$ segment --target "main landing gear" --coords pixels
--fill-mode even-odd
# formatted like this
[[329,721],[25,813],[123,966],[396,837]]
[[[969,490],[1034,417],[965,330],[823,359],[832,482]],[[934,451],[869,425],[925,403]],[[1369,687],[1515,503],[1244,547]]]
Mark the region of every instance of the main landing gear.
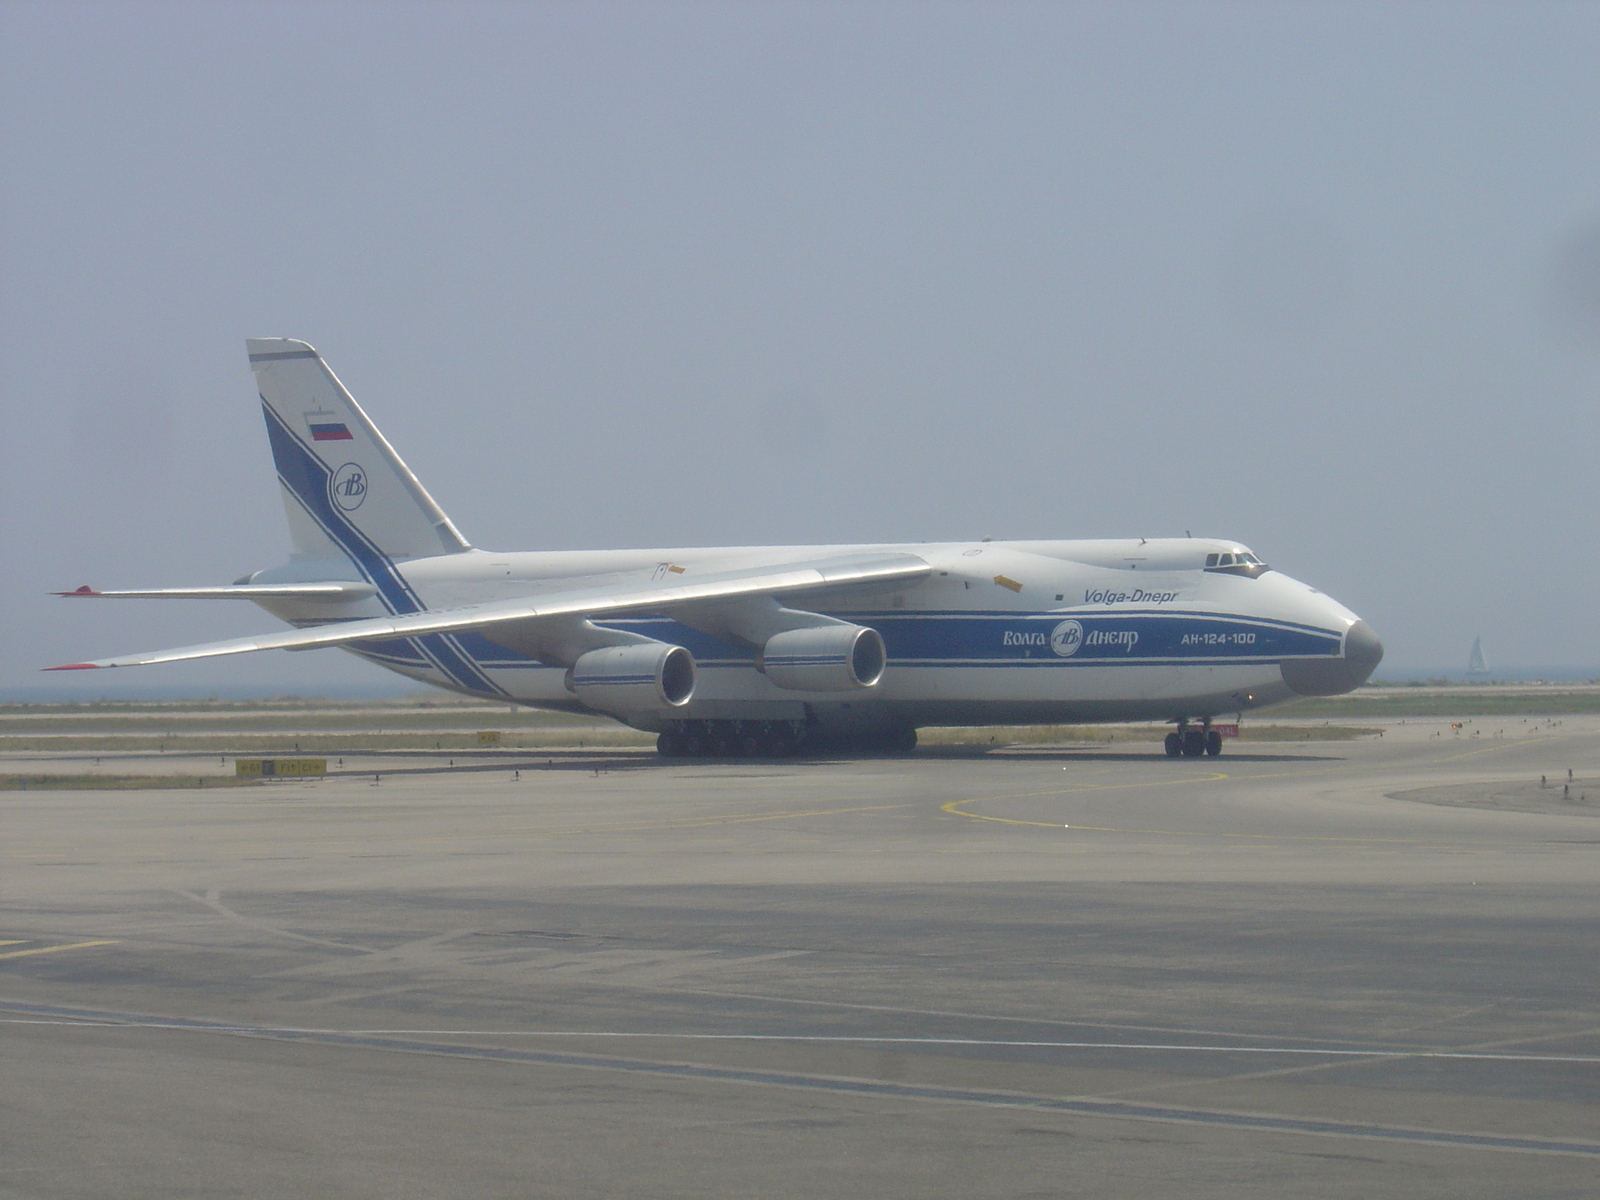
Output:
[[896,727],[862,732],[849,737],[822,737],[818,730],[799,721],[729,720],[689,720],[676,722],[657,736],[657,752],[664,758],[699,758],[712,757],[780,759],[826,747],[871,752],[907,753],[915,749],[917,742],[916,729],[909,727]]
[[703,720],[678,722],[658,735],[657,748],[661,757],[712,757],[787,758],[797,752],[804,740],[804,726],[785,721],[755,721]]
[[1208,718],[1198,726],[1190,725],[1187,720],[1180,720],[1177,730],[1166,735],[1164,745],[1166,755],[1171,758],[1184,757],[1220,756],[1222,749],[1221,733],[1212,729]]

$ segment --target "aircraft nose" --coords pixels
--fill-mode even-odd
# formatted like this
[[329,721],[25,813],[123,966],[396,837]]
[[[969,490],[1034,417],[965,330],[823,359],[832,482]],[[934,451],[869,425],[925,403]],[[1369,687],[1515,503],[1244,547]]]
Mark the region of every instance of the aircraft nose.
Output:
[[1384,651],[1381,641],[1366,622],[1358,619],[1347,631],[1344,650],[1344,657],[1348,663],[1366,666],[1368,677],[1382,661]]
[[1367,680],[1382,660],[1383,648],[1381,641],[1366,622],[1358,619],[1347,631],[1342,656],[1334,658],[1294,660],[1283,662],[1280,668],[1285,684],[1298,694],[1310,696],[1338,695],[1353,690]]

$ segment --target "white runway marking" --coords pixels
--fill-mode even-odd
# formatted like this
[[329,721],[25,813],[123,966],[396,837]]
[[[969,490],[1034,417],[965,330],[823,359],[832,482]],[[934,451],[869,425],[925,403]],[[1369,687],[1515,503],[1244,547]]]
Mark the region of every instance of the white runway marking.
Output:
[[3,1023],[191,1032],[352,1049],[634,1074],[696,1082],[784,1088],[823,1093],[1058,1113],[1069,1116],[1218,1127],[1261,1132],[1418,1143],[1493,1151],[1600,1158],[1600,1142],[1426,1128],[1122,1100],[1101,1096],[1059,1096],[800,1072],[612,1056],[581,1051],[535,1050],[436,1041],[402,1040],[401,1033],[460,1038],[476,1036],[592,1037],[889,1044],[1027,1046],[1330,1055],[1371,1060],[1413,1057],[1523,1059],[1540,1062],[1595,1062],[1583,1056],[1522,1056],[1434,1050],[1319,1050],[1302,1047],[1225,1047],[1115,1043],[1048,1043],[990,1040],[758,1034],[653,1034],[613,1031],[349,1031],[232,1024],[180,1018],[152,1019],[148,1015],[0,1001],[0,1009],[19,1015],[0,1019]]
[[195,1021],[0,1018],[0,1024],[150,1029],[213,1033],[361,1037],[425,1036],[637,1039],[933,1046],[1105,1050],[1314,1056],[1377,1059],[1431,1059],[1583,1064],[1600,1064],[1600,1055],[1533,1055],[1421,1049],[1335,1049],[1271,1046],[1217,1046],[1194,1044],[911,1037],[860,1035],[824,1035],[555,1030],[376,1028],[341,1029],[308,1027],[212,1024]]

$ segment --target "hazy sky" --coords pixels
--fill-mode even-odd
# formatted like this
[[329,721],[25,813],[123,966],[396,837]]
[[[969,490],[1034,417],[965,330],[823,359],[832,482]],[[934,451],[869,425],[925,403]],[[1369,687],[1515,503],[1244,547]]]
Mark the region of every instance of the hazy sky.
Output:
[[[51,588],[223,583],[284,558],[288,542],[242,339],[291,335],[316,345],[471,540],[497,549],[1198,534],[1234,537],[1363,614],[1388,644],[1386,672],[1462,663],[1479,633],[1497,664],[1600,665],[1600,4],[1248,4],[167,4],[0,3],[3,197],[3,656],[0,687],[88,687],[85,677],[38,676],[39,665],[275,628],[253,605],[54,601]],[[117,687],[333,686],[382,674],[334,651],[117,672]]]

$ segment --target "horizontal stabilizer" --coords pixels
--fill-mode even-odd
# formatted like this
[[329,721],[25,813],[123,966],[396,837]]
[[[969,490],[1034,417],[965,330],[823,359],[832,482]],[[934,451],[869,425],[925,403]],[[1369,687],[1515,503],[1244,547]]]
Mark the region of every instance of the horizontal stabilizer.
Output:
[[333,582],[251,585],[228,585],[212,587],[100,591],[84,585],[73,591],[52,593],[57,596],[90,598],[169,599],[269,599],[338,602],[362,600],[376,594],[376,588],[368,582]]
[[679,605],[753,595],[772,595],[875,584],[906,584],[926,577],[932,569],[924,559],[910,553],[852,555],[806,563],[768,566],[679,579],[669,584],[656,581],[633,587],[601,587],[408,615],[339,622],[310,629],[230,640],[54,667],[45,670],[86,669],[155,664],[237,654],[269,649],[301,650],[378,639],[384,640],[483,629],[504,623],[573,616],[598,617],[627,613],[668,611]]

